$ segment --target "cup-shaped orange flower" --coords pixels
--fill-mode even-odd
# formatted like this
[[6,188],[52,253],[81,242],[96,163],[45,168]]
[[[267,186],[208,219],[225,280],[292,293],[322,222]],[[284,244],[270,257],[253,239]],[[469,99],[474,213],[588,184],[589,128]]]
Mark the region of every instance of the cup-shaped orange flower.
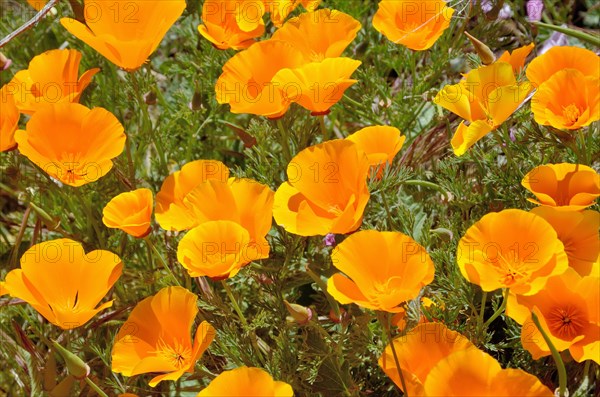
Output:
[[534,43],[530,43],[530,44],[516,49],[512,52],[506,51],[495,61],[498,62],[506,62],[511,64],[513,68],[513,71],[517,76],[523,71],[526,59],[534,48]]
[[0,102],[1,107],[0,116],[0,152],[12,150],[16,148],[17,144],[14,137],[14,133],[18,127],[18,123],[20,118],[20,114],[13,95],[8,93],[7,87],[5,84],[0,91]]
[[95,250],[86,254],[81,244],[69,239],[59,239],[36,244],[24,253],[20,261],[20,269],[11,270],[6,276],[4,287],[11,296],[24,300],[29,304],[51,323],[63,329],[72,329],[83,325],[99,312],[112,306],[112,300],[99,305],[100,302],[121,275],[123,265],[121,259],[116,255],[106,250]]
[[49,175],[66,184],[77,187],[97,180],[108,173],[113,166],[112,159],[116,157],[123,151],[126,138],[123,127],[113,114],[102,108],[89,109],[81,104],[66,102],[42,108],[32,115],[26,126],[26,130],[17,130],[15,136],[20,152]]
[[447,6],[446,2],[442,0],[382,0],[373,18],[373,27],[394,43],[403,45],[413,50],[420,51],[429,49],[439,38],[449,26],[454,10],[453,8]]
[[275,27],[281,27],[289,14],[296,9],[300,3],[308,12],[312,12],[318,7],[322,0],[262,0],[266,8],[266,12],[270,13],[270,19]]
[[[512,396],[516,397],[527,396],[550,397],[554,394],[535,377],[521,370],[515,369],[502,369],[494,358],[480,350],[462,335],[449,329],[442,323],[431,322],[419,324],[404,336],[396,338],[393,342],[406,385],[406,394],[413,396]],[[379,360],[379,365],[398,387],[402,388],[391,346],[388,344]]]
[[110,2],[102,1],[84,0],[84,7],[85,24],[71,18],[62,18],[61,23],[66,30],[96,50],[114,64],[128,71],[136,70],[145,63],[148,58],[156,49],[167,32],[187,7],[185,0],[117,0]]
[[533,87],[526,81],[517,82],[512,65],[506,62],[496,62],[490,65],[471,70],[458,84],[445,86],[434,98],[434,102],[471,123],[467,126],[463,120],[457,129],[451,141],[455,155],[461,156],[478,141],[490,132],[494,130],[510,117],[515,110],[522,104]]
[[249,397],[253,396],[262,397],[293,397],[294,393],[292,388],[289,384],[279,381],[274,381],[271,375],[260,368],[248,367],[243,366],[232,370],[225,371],[212,380],[210,384],[197,395],[197,397],[230,396],[228,397]]
[[544,331],[558,351],[568,350],[576,361],[592,360],[600,364],[600,294],[600,279],[597,275],[581,277],[572,269],[568,269],[566,272],[549,280],[546,288],[532,296],[509,296],[507,307],[507,315],[523,325],[521,332],[521,341],[525,349],[529,351],[536,360],[543,356],[550,355],[550,349],[532,319],[532,311],[536,314]]
[[103,210],[103,220],[104,225],[110,228],[118,228],[135,237],[141,238],[147,236],[151,231],[151,219],[153,207],[153,195],[151,190],[145,188],[142,188],[129,192],[122,193],[116,196],[107,203]]
[[382,176],[385,166],[391,164],[393,159],[402,147],[406,138],[397,128],[389,126],[372,126],[361,129],[345,138],[355,143],[366,154],[371,166],[371,174],[379,178]]
[[579,211],[594,204],[596,198],[600,196],[600,177],[595,170],[590,167],[580,164],[561,163],[559,164],[545,164],[532,169],[529,173],[525,175],[521,183],[524,187],[535,195],[538,200],[528,199],[532,203],[540,205],[554,207],[559,210],[568,211]]
[[217,180],[225,183],[229,177],[229,170],[221,161],[207,160],[196,160],[184,165],[181,169],[168,176],[164,181],[159,192],[156,194],[156,205],[155,216],[156,220],[163,229],[174,231],[180,231],[189,229],[193,227],[197,224],[187,206],[184,202],[185,197],[196,187],[207,180]]
[[336,273],[328,281],[327,291],[342,304],[354,303],[365,308],[390,312],[398,312],[404,310],[399,305],[416,297],[424,286],[433,281],[434,273],[434,264],[425,249],[408,236],[398,232],[382,232],[371,230],[358,232],[348,237],[334,249],[331,255],[333,265],[344,274]]
[[500,288],[509,288],[514,294],[532,295],[544,288],[549,277],[563,273],[568,267],[568,258],[554,228],[543,218],[529,212],[515,209],[508,209],[500,212],[487,214],[469,228],[459,242],[457,252],[457,261],[461,272],[466,279],[479,286],[485,291],[493,291]]
[[288,181],[283,183],[275,193],[273,212],[276,223],[291,233],[306,236],[325,235],[329,233],[345,234],[356,230],[362,222],[363,213],[370,196],[367,187],[367,179],[370,165],[367,157],[354,143],[346,140],[339,139],[329,141],[304,149],[293,158],[287,168]]
[[133,376],[145,373],[161,373],[150,380],[149,385],[154,388],[162,380],[178,380],[185,372],[193,373],[196,362],[210,345],[215,336],[215,330],[208,322],[204,321],[199,324],[192,341],[190,333],[198,312],[196,295],[182,287],[167,287],[162,289],[157,293],[140,301],[132,311],[128,319],[121,328],[116,336],[112,351],[112,371],[127,376]]
[[40,107],[61,102],[78,102],[83,91],[91,82],[93,76],[101,70],[97,68],[91,69],[85,72],[79,78],[79,67],[82,55],[79,51],[72,49],[56,49],[48,51],[36,56],[30,61],[28,69],[19,71],[7,85],[10,92],[14,95],[17,106],[22,113],[31,114],[37,111]]
[[565,69],[574,69],[578,70],[585,76],[590,76],[598,78],[598,70],[600,70],[600,57],[593,52],[583,48],[567,46],[556,46],[551,48],[543,54],[533,59],[529,64],[526,71],[527,78],[536,88],[540,88],[543,83],[551,78],[556,73]]
[[256,38],[261,37],[265,30],[264,22],[262,18],[265,11],[265,7],[261,0],[254,1],[232,0],[208,0],[203,3],[202,12],[202,24],[198,26],[199,33],[213,44],[218,49],[224,50],[230,48],[238,50],[247,48],[254,43]]

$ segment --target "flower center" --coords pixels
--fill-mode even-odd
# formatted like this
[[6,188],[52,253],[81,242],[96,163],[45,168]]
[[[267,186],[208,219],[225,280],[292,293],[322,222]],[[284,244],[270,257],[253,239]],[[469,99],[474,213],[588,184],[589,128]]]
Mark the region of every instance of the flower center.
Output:
[[571,104],[563,108],[563,115],[567,121],[571,124],[573,124],[577,122],[579,117],[580,117],[581,113],[578,107],[574,104]]
[[340,208],[338,204],[330,204],[327,210],[327,212],[336,216],[340,216],[343,212]]
[[584,326],[584,314],[575,307],[570,305],[563,307],[557,307],[552,309],[548,316],[548,324],[551,332],[562,339],[569,340],[581,334],[581,332]]
[[172,344],[168,344],[163,341],[165,340],[159,339],[155,353],[170,362],[170,364],[178,370],[187,367],[192,354],[191,348],[177,341]]

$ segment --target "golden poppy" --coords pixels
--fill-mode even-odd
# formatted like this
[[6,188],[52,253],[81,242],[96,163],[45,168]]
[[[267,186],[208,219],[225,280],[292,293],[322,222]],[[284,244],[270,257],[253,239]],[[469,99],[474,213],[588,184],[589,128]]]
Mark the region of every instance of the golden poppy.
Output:
[[14,95],[17,106],[21,113],[32,114],[42,107],[51,104],[66,102],[78,102],[83,91],[91,82],[93,76],[101,70],[97,68],[91,69],[85,72],[79,77],[79,67],[82,55],[79,51],[72,49],[56,49],[48,51],[36,56],[30,61],[28,69],[17,72],[7,85],[7,89]]
[[126,137],[124,133],[123,127],[113,114],[102,108],[89,109],[83,105],[66,102],[42,108],[32,115],[26,126],[26,130],[17,130],[15,136],[20,152],[48,174],[66,184],[73,186],[80,186],[97,180],[109,172],[113,165],[111,160],[119,155],[123,151]]
[[211,381],[207,387],[198,393],[197,397],[211,397],[215,396],[242,397],[293,397],[294,394],[291,386],[284,382],[278,381],[274,381],[270,374],[260,368],[248,367],[243,366],[232,370],[224,371]]
[[379,4],[378,9],[373,18],[373,27],[394,43],[403,45],[413,50],[422,51],[430,48],[450,25],[450,21],[455,10],[447,5],[444,0],[382,0]]
[[537,316],[541,326],[558,351],[568,350],[576,361],[592,360],[600,364],[600,288],[600,279],[597,275],[580,277],[574,269],[569,269],[560,276],[551,277],[548,282],[546,288],[531,296],[521,296],[509,295],[506,314],[522,325],[521,340],[524,348],[529,351],[536,360],[543,356],[550,355],[550,349],[532,319],[532,310]]
[[196,223],[184,202],[185,197],[197,186],[207,180],[217,180],[225,182],[229,179],[229,170],[221,161],[207,160],[197,160],[186,164],[179,170],[168,176],[164,181],[159,192],[156,194],[156,203],[155,216],[156,220],[163,229],[174,231],[180,231],[189,229],[196,225]]
[[600,69],[600,57],[593,52],[584,48],[565,46],[556,46],[551,48],[543,54],[533,59],[529,64],[526,71],[527,78],[536,88],[540,88],[543,83],[551,78],[556,73],[565,69],[574,69],[578,70],[585,76],[589,76],[598,78],[598,72]]
[[117,0],[109,2],[103,1],[84,0],[84,6],[85,24],[71,18],[61,18],[60,22],[66,30],[96,50],[114,64],[128,71],[136,70],[145,63],[148,58],[156,49],[167,32],[187,7],[185,0]]
[[40,11],[45,6],[48,1],[49,0],[27,0],[28,3],[34,8],[38,11]]
[[534,48],[534,43],[530,43],[530,44],[516,49],[512,52],[506,51],[495,61],[498,62],[506,62],[511,64],[513,68],[513,72],[518,76],[522,71],[524,69],[525,61],[528,56]]
[[356,230],[362,222],[363,213],[370,196],[367,187],[367,180],[369,169],[369,162],[365,154],[353,142],[339,139],[329,141],[304,149],[293,158],[287,168],[288,181],[283,183],[275,193],[273,212],[276,223],[289,232],[304,236],[326,235],[330,233],[343,234]]
[[322,0],[263,0],[267,12],[269,12],[271,20],[276,27],[280,27],[291,12],[295,10],[300,3],[308,12],[312,12],[318,7]]
[[185,372],[193,373],[196,362],[210,345],[215,336],[215,330],[208,322],[204,321],[200,323],[192,340],[190,333],[198,312],[196,295],[184,288],[176,286],[163,288],[159,292],[140,301],[132,311],[128,319],[123,325],[116,336],[112,351],[112,371],[127,376],[133,376],[145,373],[162,373],[150,380],[149,385],[154,388],[162,380],[178,380]]
[[398,232],[381,232],[373,230],[366,230],[352,234],[334,249],[331,255],[333,265],[344,274],[336,273],[328,280],[327,291],[342,304],[355,303],[360,306],[375,310],[380,310],[390,312],[399,312],[405,310],[398,305],[417,297],[423,286],[433,281],[434,273],[434,265],[425,249],[408,236]]
[[14,137],[14,133],[18,127],[18,123],[20,118],[20,114],[13,96],[8,93],[7,87],[5,84],[0,91],[0,98],[2,106],[0,114],[0,152],[12,150],[16,148],[17,144]]
[[577,69],[565,69],[555,73],[538,88],[531,100],[531,107],[536,123],[543,125],[549,125],[555,128],[572,130],[582,128],[600,119],[600,82],[597,72],[596,76],[586,76]]
[[525,175],[521,183],[524,187],[535,195],[538,200],[529,199],[527,200],[535,204],[554,207],[559,210],[568,211],[579,211],[594,204],[596,198],[600,196],[600,177],[595,170],[590,167],[580,164],[561,163],[559,164],[545,164],[532,169],[529,173]]
[[116,196],[107,203],[103,210],[103,223],[110,228],[118,228],[135,237],[144,237],[151,232],[151,219],[153,207],[153,197],[151,189],[141,188],[130,192],[122,193]]
[[377,178],[381,178],[385,166],[391,164],[395,155],[399,152],[403,145],[406,138],[397,128],[389,126],[370,126],[362,129],[348,136],[346,139],[352,141],[366,154],[371,166],[371,174],[376,176]]
[[[519,396],[551,396],[554,395],[533,376],[516,369],[502,369],[495,359],[479,349],[464,336],[449,329],[443,323],[432,322],[419,324],[404,336],[395,338],[393,342],[406,385],[406,394],[412,396]],[[402,385],[391,347],[388,344],[379,360],[379,365],[398,387],[402,389]]]
[[202,24],[198,26],[199,33],[213,44],[217,48],[223,50],[231,48],[236,50],[245,49],[255,42],[255,38],[261,37],[265,30],[264,22],[262,18],[265,11],[264,4],[260,1],[226,0],[208,0],[203,3],[202,12]]
[[457,252],[457,261],[462,275],[471,282],[478,285],[485,291],[493,291],[500,288],[509,288],[514,294],[532,295],[543,289],[549,277],[563,273],[568,267],[568,258],[565,253],[563,243],[559,240],[556,232],[550,224],[541,217],[528,212],[516,209],[508,209],[500,212],[487,214],[469,228],[459,242]]
[[457,129],[451,141],[455,155],[461,156],[479,140],[502,124],[523,102],[532,89],[531,85],[527,81],[517,82],[511,63],[497,62],[490,65],[471,70],[458,84],[445,86],[434,98],[434,102],[471,123],[467,126],[463,120]]
[[10,271],[6,276],[4,287],[11,296],[24,300],[29,304],[51,323],[63,329],[72,329],[83,325],[99,312],[112,306],[112,300],[97,306],[121,275],[123,265],[121,259],[116,255],[106,250],[95,250],[86,254],[81,244],[69,239],[58,239],[40,243],[33,246],[24,253],[20,260],[21,268]]

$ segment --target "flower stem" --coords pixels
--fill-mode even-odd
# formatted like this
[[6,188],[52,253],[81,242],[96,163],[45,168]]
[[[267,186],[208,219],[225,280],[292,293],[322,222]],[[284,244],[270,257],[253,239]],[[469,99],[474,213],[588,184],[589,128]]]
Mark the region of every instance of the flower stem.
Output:
[[382,312],[378,311],[377,316],[380,323],[384,329],[386,336],[390,346],[395,363],[401,383],[404,397],[408,397],[407,389],[402,369],[399,362],[398,355],[395,348],[393,341],[393,337],[391,333],[390,324],[390,314],[386,312]]
[[323,142],[328,140],[329,138],[329,133],[326,127],[325,122],[325,115],[322,115],[318,116],[319,120],[320,128],[323,138]]
[[556,365],[558,373],[559,381],[558,397],[565,397],[568,395],[567,386],[567,376],[565,367],[561,357],[555,346],[553,344],[546,332],[541,325],[538,318],[536,314],[532,310],[532,319],[545,341],[549,348]]
[[287,131],[283,125],[282,121],[283,120],[279,119],[276,121],[281,137],[281,145],[286,162],[289,162],[292,158],[289,144],[289,140],[288,136]]
[[508,297],[509,293],[509,289],[507,288],[504,292],[503,296],[503,300],[500,306],[487,321],[483,324],[483,328],[484,330],[498,317],[503,313],[507,304]]
[[166,261],[165,260],[152,242],[150,238],[150,236],[148,236],[144,238],[144,240],[148,247],[149,251],[153,252],[159,259],[160,262],[167,272],[173,279],[178,286],[181,286],[177,278],[170,268]]
[[223,281],[222,279],[221,283],[238,316],[244,327],[247,327],[248,325],[247,321],[231,289],[224,279]]
[[108,395],[102,391],[88,376],[87,378],[86,376],[85,381],[99,396],[104,397],[108,397]]
[[339,306],[337,302],[327,291],[327,286],[319,276],[310,269],[311,268],[306,267],[305,270],[310,277],[319,287],[325,295],[326,298],[337,319],[341,319],[341,312]]

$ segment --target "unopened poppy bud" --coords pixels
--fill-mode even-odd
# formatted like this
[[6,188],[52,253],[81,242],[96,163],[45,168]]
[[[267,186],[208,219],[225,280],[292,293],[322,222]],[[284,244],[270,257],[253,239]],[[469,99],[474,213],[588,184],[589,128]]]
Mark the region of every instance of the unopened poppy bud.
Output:
[[2,71],[8,69],[12,63],[12,60],[8,58],[1,52],[0,53],[0,71]]
[[157,102],[157,95],[155,91],[153,90],[152,90],[145,94],[144,99],[145,103],[148,105],[155,105]]
[[53,339],[52,344],[56,350],[61,356],[64,360],[68,370],[69,374],[73,376],[77,379],[83,379],[87,377],[90,373],[90,367],[82,360],[77,356],[63,347],[55,341]]
[[284,304],[286,308],[291,315],[287,317],[287,321],[291,323],[294,322],[300,325],[304,325],[308,323],[312,318],[313,314],[311,309],[297,304],[290,303],[284,299]]
[[479,57],[483,65],[490,65],[495,61],[495,57],[493,53],[488,46],[476,38],[471,35],[467,32],[463,33],[468,37]]
[[202,105],[203,100],[202,99],[202,91],[200,86],[201,85],[196,82],[194,94],[191,101],[190,106],[191,110],[196,111],[201,110],[203,106]]
[[46,211],[41,208],[30,202],[30,206],[35,212],[43,221],[46,226],[49,230],[54,230],[59,226],[60,222],[58,218],[50,216]]

